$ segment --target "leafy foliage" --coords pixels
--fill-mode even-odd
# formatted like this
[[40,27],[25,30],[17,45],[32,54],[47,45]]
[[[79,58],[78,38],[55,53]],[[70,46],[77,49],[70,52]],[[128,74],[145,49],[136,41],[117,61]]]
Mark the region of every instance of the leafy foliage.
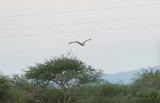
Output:
[[0,74],[0,100],[2,101],[7,98],[5,96],[7,95],[7,91],[9,87],[9,81],[10,83],[9,77],[4,75],[1,73]]
[[147,90],[145,89],[152,88],[159,89],[160,91],[160,70],[152,68],[153,69],[147,70],[143,69],[143,70],[142,74],[138,73],[137,76],[133,82],[134,86],[137,88]]
[[48,60],[45,61],[44,64],[39,63],[34,66],[29,67],[29,69],[30,70],[26,71],[26,77],[30,79],[33,79],[40,83],[53,83],[57,85],[55,86],[77,86],[88,83],[92,83],[98,80],[98,79],[101,75],[102,71],[99,70],[99,71],[95,69],[90,66],[88,66],[83,62],[79,60],[75,57],[70,57],[62,55],[61,57],[58,57]]
[[24,72],[26,72],[25,76],[29,79],[36,81],[36,82],[39,86],[41,85],[48,84],[46,85],[51,86],[56,85],[54,86],[60,88],[60,94],[62,98],[61,99],[59,102],[67,103],[67,102],[69,103],[71,99],[71,91],[74,87],[75,88],[82,86],[86,84],[90,84],[94,83],[98,81],[100,77],[102,72],[101,70],[97,70],[93,68],[90,66],[88,66],[83,62],[79,60],[75,57],[73,57],[62,55],[63,56],[52,58],[54,59],[47,60],[42,64],[43,63],[38,63],[34,66],[32,66],[27,69],[30,69]]
[[0,73],[0,103],[160,103],[160,70],[155,69],[145,70],[144,69],[142,73],[138,73],[133,80],[132,84],[125,85],[121,83],[114,84],[104,80],[100,79],[102,71],[94,69],[91,65],[88,66],[83,62],[79,60],[75,57],[61,55],[63,56],[52,58],[54,59],[47,60],[43,63],[38,63],[34,66],[29,67],[28,70],[26,70],[24,75],[15,75],[10,78]]

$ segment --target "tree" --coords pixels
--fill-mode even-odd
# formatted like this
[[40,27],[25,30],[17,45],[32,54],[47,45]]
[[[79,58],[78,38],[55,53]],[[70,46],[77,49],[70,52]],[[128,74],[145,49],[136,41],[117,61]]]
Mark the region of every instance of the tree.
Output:
[[31,66],[27,68],[30,69],[25,71],[25,76],[30,79],[37,81],[37,82],[39,85],[44,84],[55,84],[55,86],[60,88],[61,97],[62,97],[61,101],[58,102],[61,102],[66,103],[70,101],[71,97],[72,96],[69,96],[71,88],[72,89],[86,84],[90,84],[95,82],[98,81],[101,76],[102,72],[102,70],[97,70],[95,69],[91,66],[90,65],[88,66],[83,62],[82,61],[77,59],[76,57],[70,56],[70,54],[66,56],[65,55],[61,55],[63,56],[53,58],[49,60],[47,60],[42,64],[43,63],[38,63],[34,66]]
[[0,101],[4,100],[4,99],[7,95],[7,89],[8,89],[10,85],[9,84],[10,81],[8,76],[4,75],[1,73],[0,74]]
[[136,78],[132,79],[134,80],[131,86],[131,95],[136,98],[134,102],[139,103],[160,103],[160,70],[158,69],[152,68],[148,70],[147,69],[143,69],[142,72],[143,73],[138,73]]
[[134,78],[133,81],[133,85],[137,87],[136,88],[142,89],[145,90],[149,88],[154,88],[160,90],[160,70],[158,69],[156,69],[152,68],[148,70],[144,69],[143,68],[142,73],[138,73],[137,76],[137,78]]

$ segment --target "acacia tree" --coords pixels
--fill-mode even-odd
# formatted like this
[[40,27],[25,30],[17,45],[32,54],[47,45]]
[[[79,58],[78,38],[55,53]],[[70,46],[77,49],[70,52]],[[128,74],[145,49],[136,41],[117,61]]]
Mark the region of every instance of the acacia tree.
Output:
[[68,95],[65,95],[70,93],[70,89],[73,88],[81,86],[85,84],[90,84],[95,82],[98,81],[101,76],[102,72],[102,70],[97,70],[95,69],[91,66],[90,65],[88,66],[83,62],[75,57],[68,55],[67,56],[63,55],[62,56],[53,58],[54,59],[47,60],[42,64],[43,63],[38,63],[34,66],[31,66],[27,68],[29,69],[24,72],[26,72],[25,75],[27,78],[32,79],[40,83],[52,83],[56,84],[56,87],[60,87],[62,100],[61,101],[61,102],[66,103],[70,101],[71,97],[65,97]]

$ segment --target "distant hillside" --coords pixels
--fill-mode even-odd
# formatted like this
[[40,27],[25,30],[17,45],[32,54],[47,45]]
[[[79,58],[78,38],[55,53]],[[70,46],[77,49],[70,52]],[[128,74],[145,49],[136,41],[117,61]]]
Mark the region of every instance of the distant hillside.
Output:
[[[135,77],[136,77],[137,72],[138,73],[141,73],[142,71],[142,69],[138,69],[140,70],[134,70],[126,72],[117,73],[113,74],[106,74],[106,72],[103,76],[103,80],[104,79],[108,80],[113,83],[123,82],[124,84],[128,84],[132,82],[132,80],[131,79]],[[156,69],[160,69],[160,66],[156,66],[154,67],[142,68],[145,69],[149,69],[153,68]]]

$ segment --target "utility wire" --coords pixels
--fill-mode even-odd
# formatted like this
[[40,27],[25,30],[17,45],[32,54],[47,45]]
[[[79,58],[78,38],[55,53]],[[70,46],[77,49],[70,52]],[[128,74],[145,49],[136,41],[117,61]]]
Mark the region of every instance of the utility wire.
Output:
[[73,23],[63,24],[51,25],[37,26],[25,27],[11,28],[0,29],[2,31],[8,30],[12,30],[27,29],[31,29],[44,28],[51,27],[62,26],[77,25],[87,24],[98,23],[111,22],[124,21],[131,20],[146,19],[155,18],[159,18],[160,16],[151,16],[149,17],[141,17],[131,18],[117,19],[106,20],[100,21],[95,21],[83,22]]
[[7,18],[14,17],[25,16],[29,16],[44,15],[53,14],[62,13],[66,13],[79,12],[83,12],[94,11],[103,10],[112,9],[123,8],[136,7],[145,6],[160,5],[160,2],[156,2],[158,3],[143,4],[131,5],[117,6],[113,7],[103,8],[89,9],[79,10],[65,11],[51,12],[36,13],[30,14],[15,15],[3,16],[0,17],[1,18]]
[[24,35],[20,35],[6,36],[0,36],[0,38],[7,38],[16,37],[20,37],[33,36],[47,35],[56,35],[60,34],[73,33],[83,32],[87,32],[100,31],[104,31],[118,29],[127,29],[138,28],[151,27],[160,27],[160,23],[159,25],[147,25],[133,26],[122,27],[112,28],[103,29],[99,29],[85,30],[78,30],[80,31],[76,30],[78,31],[63,32],[52,33],[40,34],[36,34]]

